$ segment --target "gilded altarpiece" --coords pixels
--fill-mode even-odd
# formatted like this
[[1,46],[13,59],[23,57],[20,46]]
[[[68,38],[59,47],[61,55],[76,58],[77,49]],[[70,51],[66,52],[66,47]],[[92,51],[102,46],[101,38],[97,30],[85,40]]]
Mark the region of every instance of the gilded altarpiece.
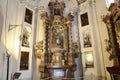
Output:
[[[74,17],[73,17],[72,13],[67,13],[69,14],[65,17],[63,16],[65,5],[64,1],[59,2],[56,0],[51,0],[48,5],[49,9],[50,15],[47,14],[44,7],[41,8],[41,10],[40,15],[43,22],[44,34],[44,40],[40,42],[38,42],[34,45],[36,57],[37,56],[41,61],[39,68],[41,73],[41,78],[53,77],[56,78],[58,77],[63,78],[72,78],[74,77],[74,73],[76,66],[75,61],[74,63],[74,58],[75,52],[76,54],[79,48],[79,45],[76,43],[73,44],[71,36],[71,32],[72,22]],[[51,78],[50,78],[50,80],[55,80]]]
[[111,61],[112,59],[114,63],[112,64],[115,64],[111,67],[107,67],[107,71],[110,73],[111,79],[112,80],[120,80],[120,1],[117,2],[117,0],[115,3],[111,3],[111,4],[109,8],[110,15],[106,15],[103,19],[103,20],[106,24],[108,32],[109,38],[109,40],[106,39],[105,41],[106,43],[106,49],[109,54],[110,54],[109,58]]

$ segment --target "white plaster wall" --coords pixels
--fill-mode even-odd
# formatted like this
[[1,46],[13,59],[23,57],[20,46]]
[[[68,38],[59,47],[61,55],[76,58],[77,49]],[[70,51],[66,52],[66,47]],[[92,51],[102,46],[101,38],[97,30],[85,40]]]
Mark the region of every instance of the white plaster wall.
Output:
[[[89,1],[87,1],[83,3],[80,5],[80,11],[78,15],[79,19],[78,17],[79,26],[80,36],[81,47],[82,55],[83,65],[84,69],[83,67],[84,75],[84,76],[93,75],[98,76],[97,68],[96,59],[95,54],[96,56],[94,48],[94,43],[92,35],[91,22],[91,20],[94,20],[90,18],[91,14],[90,16],[89,6],[90,8]],[[92,51],[94,60],[94,67],[92,68],[86,68],[85,63],[85,52],[89,52],[87,51]],[[84,48],[83,43],[84,45],[83,40],[83,35],[85,31],[89,31],[91,36],[92,47],[86,48]],[[88,13],[89,25],[87,25],[83,27],[81,27],[81,22],[80,15],[86,13],[87,12]]]
[[[15,14],[17,13],[13,11],[15,10],[16,11],[14,6],[9,4],[15,4],[17,3],[11,0],[11,2],[8,2],[8,7],[7,5],[7,0],[3,0],[3,2],[6,2],[6,4],[0,4],[5,8],[3,9],[7,11],[4,13],[5,18],[4,16],[5,22],[4,27],[5,28],[1,30],[4,31],[2,33],[2,41],[3,41],[6,48],[11,52],[13,53],[10,53],[10,59],[9,63],[10,61],[9,71],[10,73],[8,74],[11,75],[15,72],[13,71],[16,71],[17,61],[16,63],[17,59],[18,55],[17,57],[15,50],[16,52],[15,44],[12,43],[15,41],[16,37],[16,35],[12,35],[16,33],[16,32],[11,31],[13,32],[8,32],[8,28],[10,23],[13,23],[14,25],[16,16]],[[5,73],[3,73],[4,75],[2,79],[3,80],[5,80],[6,76],[6,69],[4,69],[5,71]],[[7,61],[7,57],[6,59],[5,63]],[[3,66],[6,68],[6,65]],[[7,56],[6,54],[5,57]],[[7,12],[7,16],[6,14]],[[10,80],[10,76],[9,77]],[[12,2],[14,3],[11,3]],[[18,31],[19,33],[19,30]]]
[[[108,39],[108,33],[105,23],[102,21],[103,15],[106,15],[108,11],[108,9],[106,5],[105,0],[99,0],[101,1],[97,0],[96,1],[96,12],[97,18],[96,16],[98,27],[96,29],[98,28],[99,36],[98,40],[99,38],[99,45],[101,45],[101,49],[100,49],[102,54],[100,54],[100,60],[103,60],[103,65],[102,63],[103,67],[101,68],[105,70],[105,74],[107,78],[107,80],[112,80],[110,78],[110,74],[106,71],[106,67],[110,67],[113,66],[113,61],[110,61],[109,58],[109,53],[107,53],[107,51],[105,49],[105,44],[104,40],[107,39]],[[101,5],[102,3],[102,7]]]
[[[20,72],[23,74],[20,77],[21,79],[30,80],[32,76],[31,74],[32,72],[32,52],[31,54],[32,50],[30,48],[29,52],[30,50],[30,63],[29,61],[30,66],[28,71],[22,71],[24,72],[19,71],[20,54],[20,37],[22,28],[21,24],[23,24],[24,14],[25,5],[20,3],[18,0],[1,0],[0,3],[0,21],[1,19],[0,24],[1,22],[0,31],[0,49],[1,53],[0,58],[0,72],[3,72],[1,73],[0,74],[0,80],[6,80],[7,68],[7,57],[6,50],[9,51],[10,56],[9,67],[9,80],[11,80],[13,76],[14,73],[16,72]],[[9,31],[8,32],[9,26],[10,25],[21,25],[17,27]],[[2,8],[4,9],[1,9]],[[33,28],[33,25],[32,26]],[[33,29],[34,31],[34,28]],[[26,76],[27,75],[29,76]]]
[[[90,25],[83,27],[81,27],[81,22],[80,24],[79,22],[80,30],[81,45],[83,44],[82,37],[83,33],[81,33],[85,30],[90,29],[91,31],[92,37],[92,41],[93,47],[88,49],[84,49],[82,46],[82,52],[89,51],[93,51],[94,59],[95,67],[91,69],[89,69],[89,68],[85,70],[85,75],[90,75],[92,73],[96,76],[100,76],[107,77],[107,80],[110,80],[110,76],[106,70],[106,67],[111,66],[113,65],[112,61],[109,61],[108,56],[109,58],[109,54],[105,51],[105,44],[104,40],[107,39],[108,39],[108,35],[107,31],[106,26],[103,22],[102,19],[103,15],[106,15],[107,14],[107,10],[105,2],[105,0],[95,0],[95,2],[91,0],[87,0],[86,2],[80,5],[80,14],[87,12],[88,12],[89,19]],[[83,65],[85,66],[84,56],[83,54]],[[90,1],[92,1],[91,5],[90,3],[89,5]],[[79,21],[80,22],[80,18]]]
[[0,80],[6,80],[6,76],[7,72],[6,73],[7,69],[7,61],[6,48],[6,38],[5,33],[6,31],[5,30],[6,26],[5,28],[6,24],[5,26],[6,20],[6,9],[7,5],[6,7],[7,1],[8,0],[1,0],[0,3],[0,10],[1,8],[0,12],[1,14],[0,21],[1,19],[0,25],[1,23],[0,30],[1,30],[0,33],[0,52],[1,50],[0,54],[1,52],[0,58],[1,56],[0,61],[0,65],[1,63],[0,68],[1,68],[0,71],[1,72],[0,76]]
[[97,17],[95,9],[96,6],[94,1],[90,0],[92,1],[89,0],[88,4],[89,2],[89,15],[88,15],[90,19],[89,18],[90,22],[91,32],[92,37],[91,35],[92,39],[93,47],[93,52],[95,63],[95,64],[97,75],[94,76],[105,76],[104,73],[105,75],[104,70],[103,68],[102,70],[103,65],[103,61],[101,59],[100,61],[101,55],[101,46],[99,42],[99,36],[100,38],[99,33],[99,29],[96,27],[98,26],[97,21]]

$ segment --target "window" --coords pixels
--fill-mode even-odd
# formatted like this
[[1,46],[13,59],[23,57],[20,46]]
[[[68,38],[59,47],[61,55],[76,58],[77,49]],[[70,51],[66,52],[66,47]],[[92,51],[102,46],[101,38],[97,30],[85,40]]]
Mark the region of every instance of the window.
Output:
[[106,0],[106,4],[108,8],[112,2],[113,3],[116,1],[114,0]]

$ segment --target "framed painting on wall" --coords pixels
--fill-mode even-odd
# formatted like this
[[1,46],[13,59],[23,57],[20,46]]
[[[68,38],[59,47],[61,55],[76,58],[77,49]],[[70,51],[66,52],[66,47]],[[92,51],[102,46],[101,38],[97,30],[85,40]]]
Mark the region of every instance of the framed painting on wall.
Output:
[[86,68],[93,68],[94,66],[94,65],[93,52],[91,51],[86,51],[88,52],[84,52],[85,56],[85,64]]
[[87,12],[85,13],[80,15],[81,21],[81,26],[84,26],[89,25],[88,13]]
[[29,52],[25,51],[22,51],[21,53],[20,66],[20,70],[28,70],[29,66]]
[[92,47],[92,43],[91,39],[90,30],[87,30],[83,32],[83,47],[86,48]]
[[29,10],[31,9],[26,8],[25,13],[25,20],[24,18],[25,22],[26,22],[30,24],[32,24],[32,21],[33,11]]

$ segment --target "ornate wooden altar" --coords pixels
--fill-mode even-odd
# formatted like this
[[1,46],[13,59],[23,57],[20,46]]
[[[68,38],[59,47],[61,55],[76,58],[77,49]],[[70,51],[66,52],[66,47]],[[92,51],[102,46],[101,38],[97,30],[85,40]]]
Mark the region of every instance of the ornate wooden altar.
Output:
[[65,17],[63,16],[65,5],[64,1],[59,2],[56,0],[51,0],[48,5],[49,9],[50,15],[48,15],[44,8],[44,6],[41,10],[41,11],[40,15],[43,22],[44,34],[44,40],[41,42],[37,42],[34,47],[35,49],[35,53],[36,55],[41,61],[39,68],[42,73],[41,72],[41,76],[42,78],[49,77],[64,77],[68,78],[72,77],[72,78],[74,77],[74,73],[76,66],[75,62],[74,61],[74,55],[78,50],[79,46],[77,44],[73,44],[71,38],[71,30],[73,18],[74,18],[72,14],[70,13],[68,13],[67,17]]
[[104,19],[103,20],[106,24],[107,26],[109,38],[109,40],[108,40],[110,44],[108,46],[107,50],[110,54],[110,55],[109,59],[114,61],[114,66],[112,67],[107,67],[107,71],[110,73],[111,77],[112,80],[120,80],[120,1],[119,1],[115,3],[112,3],[109,8],[109,11],[112,13],[110,15],[106,15]]
[[107,67],[107,70],[110,74],[112,80],[120,80],[120,67]]

